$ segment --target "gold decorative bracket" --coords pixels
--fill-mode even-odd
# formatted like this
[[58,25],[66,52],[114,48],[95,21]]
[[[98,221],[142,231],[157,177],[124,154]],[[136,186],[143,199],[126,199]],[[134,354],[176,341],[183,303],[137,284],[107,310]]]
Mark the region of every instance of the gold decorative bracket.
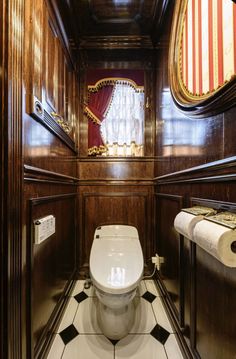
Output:
[[227,227],[232,229],[236,229],[236,214],[234,213],[229,212],[225,211],[227,212],[221,212],[214,215],[212,215],[206,218],[208,220],[216,223]]
[[183,211],[197,216],[199,215],[206,216],[213,215],[217,213],[217,211],[209,207],[201,206],[194,206],[190,208],[185,208],[181,210]]

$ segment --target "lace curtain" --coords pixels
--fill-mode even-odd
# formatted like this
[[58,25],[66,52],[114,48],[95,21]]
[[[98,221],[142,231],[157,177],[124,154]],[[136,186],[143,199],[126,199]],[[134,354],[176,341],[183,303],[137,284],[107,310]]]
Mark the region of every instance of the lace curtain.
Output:
[[143,155],[144,131],[144,93],[136,92],[134,88],[126,84],[116,84],[113,94],[113,98],[109,109],[101,125],[101,132],[105,143],[108,148],[108,155],[129,155],[138,156]]

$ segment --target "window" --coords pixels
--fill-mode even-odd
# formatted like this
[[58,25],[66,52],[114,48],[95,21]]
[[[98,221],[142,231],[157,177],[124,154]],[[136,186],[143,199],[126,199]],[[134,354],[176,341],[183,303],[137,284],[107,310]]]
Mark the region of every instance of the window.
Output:
[[127,82],[123,84],[116,84],[114,87],[111,103],[109,108],[101,125],[101,129],[102,137],[107,148],[106,156],[143,156],[144,132],[144,93],[136,91],[135,88],[130,85]]
[[88,156],[143,156],[144,138],[144,71],[139,69],[134,70],[122,69],[89,69],[87,72],[87,82],[88,96],[85,102],[84,111],[88,121]]

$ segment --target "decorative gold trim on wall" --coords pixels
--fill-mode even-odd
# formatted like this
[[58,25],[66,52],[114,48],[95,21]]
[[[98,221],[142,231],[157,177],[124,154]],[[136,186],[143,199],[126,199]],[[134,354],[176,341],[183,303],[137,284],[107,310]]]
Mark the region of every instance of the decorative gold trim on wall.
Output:
[[[204,117],[220,113],[233,106],[236,105],[236,91],[235,57],[233,49],[229,54],[230,60],[227,60],[226,50],[223,44],[229,33],[231,37],[232,47],[234,38],[233,29],[236,23],[234,6],[233,2],[229,2],[231,18],[233,18],[232,27],[225,31],[226,15],[222,15],[220,10],[223,5],[220,0],[217,8],[215,3],[211,1],[181,0],[177,0],[174,13],[170,46],[169,53],[169,74],[171,91],[175,102],[179,109],[191,116],[200,117]],[[206,17],[199,16],[201,12],[206,8],[207,12]],[[229,61],[231,63],[230,74],[227,70],[226,65]],[[201,5],[204,5],[204,9],[201,9]],[[207,34],[204,38],[203,33]]]

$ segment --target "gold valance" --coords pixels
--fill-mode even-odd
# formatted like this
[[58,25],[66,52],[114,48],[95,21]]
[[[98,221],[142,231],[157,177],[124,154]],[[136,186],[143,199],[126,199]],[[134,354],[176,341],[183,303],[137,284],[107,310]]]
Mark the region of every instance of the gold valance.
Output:
[[144,86],[140,86],[136,84],[134,80],[128,78],[116,77],[106,77],[108,78],[99,79],[101,80],[97,81],[95,85],[88,85],[88,91],[91,92],[97,92],[100,88],[104,86],[109,85],[123,84],[131,86],[137,92],[144,92]]

